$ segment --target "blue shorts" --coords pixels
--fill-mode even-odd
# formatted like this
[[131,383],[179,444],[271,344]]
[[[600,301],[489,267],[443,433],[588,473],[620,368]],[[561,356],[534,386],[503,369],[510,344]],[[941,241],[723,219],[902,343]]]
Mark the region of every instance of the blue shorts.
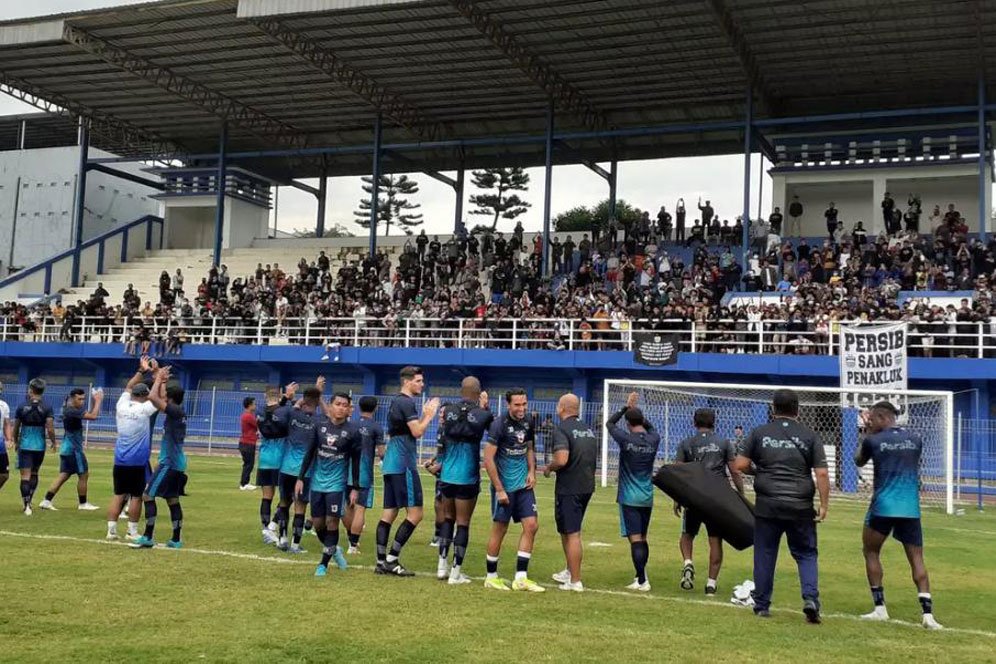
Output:
[[709,537],[718,537],[720,536],[708,522],[704,522],[700,515],[695,511],[685,508],[682,512],[682,528],[681,533],[689,535],[693,538],[697,536],[703,523],[705,523],[707,533]]
[[72,454],[66,455],[60,455],[60,473],[71,475],[81,475],[88,472],[88,463],[85,454],[81,451],[77,451]]
[[310,511],[312,519],[323,519],[329,517],[336,518],[340,518],[345,506],[345,496],[344,492],[329,492],[311,491],[310,496]]
[[29,469],[36,473],[44,462],[45,450],[37,451],[24,450],[22,449],[18,451],[18,470]]
[[423,507],[423,494],[419,472],[413,469],[409,469],[402,474],[383,474],[384,490],[383,508],[388,509]]
[[443,482],[439,482],[438,484],[441,497],[445,499],[473,500],[477,498],[480,492],[480,487],[479,483],[469,484],[454,484]]
[[865,526],[885,536],[891,535],[898,541],[904,544],[921,547],[923,546],[923,538],[921,522],[920,518],[905,518],[876,516],[870,513],[866,514]]
[[585,513],[592,494],[555,495],[555,520],[558,533],[563,534],[571,534],[580,532]]
[[649,528],[653,507],[648,505],[643,507],[624,505],[620,504],[619,507],[621,537],[627,537],[637,535],[646,536]]
[[258,469],[257,473],[256,484],[261,487],[275,487],[279,485],[280,477],[280,473],[279,469]]
[[304,478],[303,483],[303,493],[299,496],[295,496],[295,489],[297,480],[297,476],[284,473],[279,473],[279,484],[281,499],[292,503],[297,500],[307,504],[309,500],[310,488],[310,478]]
[[162,498],[166,499],[179,497],[185,482],[185,473],[162,465],[159,465],[156,469],[144,492],[151,498]]
[[9,457],[5,450],[0,455],[0,474],[9,474]]
[[535,518],[537,515],[536,498],[533,490],[524,488],[508,493],[508,505],[502,505],[498,503],[495,491],[492,486],[491,491],[491,498],[492,518],[494,522],[507,523],[511,521],[518,523],[527,518]]
[[373,507],[374,495],[374,487],[362,488],[353,486],[347,487],[347,505],[348,503],[348,496],[354,489],[357,493],[356,507],[357,506],[363,507],[370,510]]

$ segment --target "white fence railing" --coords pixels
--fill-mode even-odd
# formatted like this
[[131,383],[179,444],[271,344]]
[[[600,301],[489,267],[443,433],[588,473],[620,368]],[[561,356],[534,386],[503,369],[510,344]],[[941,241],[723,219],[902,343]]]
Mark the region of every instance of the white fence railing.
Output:
[[[55,341],[124,344],[129,352],[168,354],[190,344],[232,344],[379,347],[589,351],[604,350],[633,351],[633,332],[650,331],[678,335],[681,351],[752,354],[834,355],[838,352],[836,326],[815,330],[807,322],[772,320],[717,320],[701,321],[675,320],[410,318],[399,320],[380,318],[238,319],[221,317],[164,321],[136,319],[116,321],[83,317],[66,322],[49,318],[19,323],[0,318],[0,341],[41,342]],[[909,349],[914,357],[996,357],[996,323],[987,322],[910,324]]]

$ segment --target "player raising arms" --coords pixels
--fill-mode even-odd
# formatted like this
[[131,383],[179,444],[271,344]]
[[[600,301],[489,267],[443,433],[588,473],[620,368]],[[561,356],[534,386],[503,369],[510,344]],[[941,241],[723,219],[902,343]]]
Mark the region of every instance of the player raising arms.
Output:
[[343,521],[347,530],[349,542],[349,548],[347,552],[351,555],[360,554],[359,543],[365,524],[365,511],[373,507],[373,485],[374,457],[383,458],[384,452],[384,432],[374,418],[378,403],[377,398],[370,396],[363,396],[359,401],[360,419],[355,423],[361,437],[361,452],[358,466],[349,465],[348,495],[349,501],[343,516]]
[[[280,478],[280,469],[284,455],[288,430],[284,410],[289,408],[297,389],[297,383],[290,383],[282,395],[278,386],[268,386],[265,392],[265,407],[261,415],[257,413],[258,429],[260,440],[256,483],[261,489],[260,515],[263,543],[274,545],[278,543],[277,524],[271,524],[272,503]],[[284,523],[286,529],[286,514],[284,514]]]
[[[315,534],[324,546],[321,560],[315,572],[315,576],[326,576],[328,563],[334,558],[338,567],[344,570],[349,566],[339,546],[339,521],[348,498],[345,494],[350,467],[355,467],[357,476],[362,452],[362,439],[357,427],[347,420],[353,407],[350,394],[339,392],[334,395],[332,403],[317,417],[313,440],[301,466],[296,485],[296,492],[301,495],[310,472],[310,505]],[[359,488],[369,488],[360,480]]]
[[[297,491],[296,487],[302,464],[314,438],[314,432],[317,420],[322,414],[321,398],[325,383],[324,377],[319,377],[314,387],[305,388],[302,400],[290,408],[282,409],[279,419],[287,428],[286,446],[280,469],[280,501],[277,513],[279,532],[278,549],[292,553],[304,553],[300,546],[304,530],[305,513],[308,503],[310,491],[307,478],[304,479],[303,491]],[[289,507],[293,503],[294,510],[291,545],[287,541],[287,523]]]
[[[423,435],[436,415],[439,407],[439,400],[434,398],[424,404],[421,419],[418,415],[414,398],[420,396],[424,388],[424,376],[420,367],[406,366],[400,371],[401,393],[393,399],[388,414],[388,441],[382,464],[384,487],[384,509],[377,527],[377,560],[376,573],[400,576],[414,576],[399,563],[400,552],[423,517],[423,493],[418,468],[417,439]],[[389,552],[387,546],[391,528],[398,515],[400,507],[406,509],[406,518],[399,526]]]
[[879,552],[890,533],[903,545],[909,563],[923,613],[922,626],[928,629],[942,629],[934,617],[928,574],[923,557],[923,542],[919,494],[919,464],[922,451],[922,442],[919,436],[896,425],[897,409],[891,402],[884,401],[874,405],[867,414],[866,420],[868,435],[862,442],[854,460],[859,467],[871,460],[874,465],[873,495],[863,530],[863,548],[867,576],[874,604],[874,611],[861,617],[868,620],[889,620],[882,582],[884,576]]
[[32,513],[31,503],[39,481],[39,471],[45,457],[45,440],[47,436],[53,450],[57,447],[54,426],[54,416],[51,408],[41,400],[46,387],[45,380],[35,378],[28,383],[28,400],[18,408],[15,414],[15,422],[13,432],[13,438],[18,457],[18,468],[20,472],[20,491],[23,503],[24,514],[29,517]]
[[83,448],[83,420],[92,421],[98,419],[103,399],[103,392],[100,388],[92,392],[93,400],[89,411],[84,412],[85,389],[75,388],[70,391],[62,412],[64,435],[60,449],[60,473],[50,487],[39,507],[43,509],[56,510],[52,502],[62,486],[74,474],[78,476],[77,490],[78,496],[78,509],[84,511],[99,510],[97,506],[90,503],[87,498],[89,473],[87,460]]
[[538,528],[535,496],[534,492],[536,463],[534,446],[535,434],[532,423],[526,415],[527,399],[525,390],[516,387],[505,394],[507,412],[495,420],[490,429],[484,451],[484,466],[491,482],[492,514],[493,524],[487,548],[486,563],[487,574],[484,584],[486,588],[505,591],[511,589],[497,574],[500,549],[510,521],[520,522],[523,530],[519,540],[515,575],[511,590],[543,592],[544,588],[528,578],[527,574],[535,536]]
[[152,548],[155,544],[153,538],[157,515],[156,497],[165,499],[169,508],[173,531],[166,547],[177,549],[182,547],[181,535],[183,514],[179,499],[186,480],[187,459],[184,448],[187,425],[186,415],[182,406],[185,394],[183,389],[177,385],[165,387],[170,375],[169,367],[158,370],[163,375],[159,382],[160,396],[159,410],[165,414],[158,466],[144,492],[143,499],[145,507],[146,525],[144,535],[132,544],[132,548]]
[[[470,579],[462,573],[461,568],[469,542],[469,525],[476,506],[480,488],[480,442],[495,418],[488,409],[488,394],[482,391],[480,381],[471,375],[461,382],[461,401],[443,407],[443,422],[440,438],[445,444],[439,476],[440,480],[440,489],[447,513],[454,517],[444,523],[439,552],[440,561],[437,570],[437,579],[447,579],[450,586],[471,583]],[[447,569],[447,551],[451,540],[454,552],[452,569]]]
[[[608,419],[607,424],[608,433],[619,446],[619,478],[617,492],[617,501],[620,511],[620,524],[622,536],[629,540],[636,577],[626,589],[647,592],[652,588],[645,572],[649,556],[647,536],[653,508],[654,494],[652,480],[654,465],[660,442],[660,436],[638,408],[638,394],[634,392],[628,395],[626,406]],[[625,417],[625,427],[619,427],[619,421]]]

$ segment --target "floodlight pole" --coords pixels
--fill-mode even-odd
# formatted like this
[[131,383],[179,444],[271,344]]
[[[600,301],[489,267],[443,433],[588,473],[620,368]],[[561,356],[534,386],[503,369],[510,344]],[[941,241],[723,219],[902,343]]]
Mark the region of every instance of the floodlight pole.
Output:
[[748,83],[745,99],[744,140],[744,178],[742,224],[742,271],[746,275],[749,255],[750,221],[750,188],[753,117],[753,94],[752,85]]
[[221,264],[221,258],[223,242],[223,235],[227,182],[227,158],[228,128],[227,121],[222,121],[219,139],[218,160],[215,185],[216,189],[216,208],[213,256],[213,265],[218,268]]
[[457,171],[454,187],[455,193],[454,233],[459,232],[463,217],[464,193],[465,171],[462,165]]
[[545,148],[545,185],[544,192],[542,254],[541,272],[544,276],[548,274],[549,262],[550,228],[552,182],[552,162],[554,146],[554,103],[550,100],[547,111],[547,120]]
[[382,136],[382,116],[378,111],[374,128],[373,165],[370,218],[369,239],[369,253],[371,257],[376,254],[377,244],[376,231],[379,218],[379,179],[381,175],[381,162],[382,152],[381,148]]
[[77,176],[77,187],[74,214],[73,249],[71,280],[71,284],[74,288],[80,286],[81,257],[84,220],[90,138],[89,121],[85,118],[80,118],[79,139],[79,162]]
[[327,169],[323,164],[322,172],[319,180],[319,184],[317,196],[318,201],[317,208],[316,238],[323,238],[325,233],[326,216],[327,196],[328,178]]
[[979,150],[978,161],[979,218],[979,238],[985,244],[988,239],[987,219],[989,215],[987,200],[986,171],[988,152],[986,141],[986,100],[985,77],[983,72],[980,68],[978,80],[978,146]]

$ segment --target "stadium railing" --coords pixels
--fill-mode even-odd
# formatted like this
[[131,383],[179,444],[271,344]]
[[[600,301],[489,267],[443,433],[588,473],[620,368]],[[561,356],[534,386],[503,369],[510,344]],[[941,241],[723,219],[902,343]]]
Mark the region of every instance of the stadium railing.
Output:
[[[677,335],[681,351],[759,354],[837,355],[837,325],[849,322],[834,323],[823,330],[794,330],[800,321],[768,320],[668,320],[412,318],[397,320],[370,317],[247,320],[221,317],[164,323],[145,322],[153,352],[163,355],[169,338],[180,344],[233,344],[380,347],[534,350],[602,350],[633,351],[633,332],[649,331]],[[83,317],[67,323],[48,318],[31,319],[25,324],[18,324],[4,317],[0,319],[0,340],[27,342],[137,343],[141,350],[141,339],[135,335],[141,319],[134,318],[108,324],[106,320]],[[987,322],[910,324],[909,347],[914,356],[996,358],[996,323]]]

